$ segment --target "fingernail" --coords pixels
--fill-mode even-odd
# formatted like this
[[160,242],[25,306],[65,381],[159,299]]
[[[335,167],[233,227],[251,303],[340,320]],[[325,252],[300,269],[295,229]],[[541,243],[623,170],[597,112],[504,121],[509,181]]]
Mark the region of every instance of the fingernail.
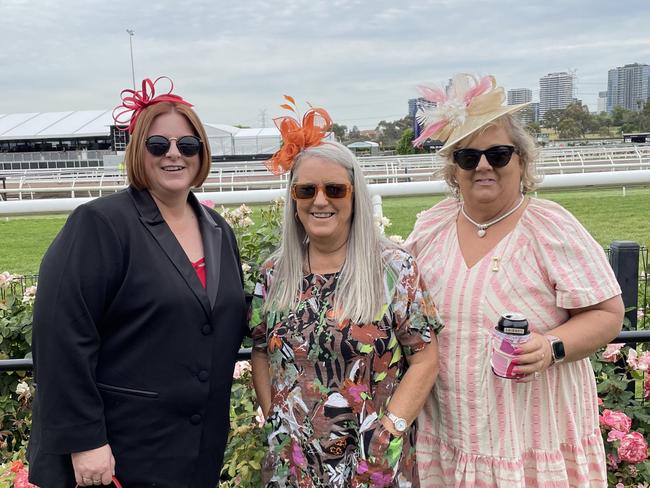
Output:
[[517,355],[520,354],[521,354],[521,350],[518,348],[516,349],[514,349],[513,354]]

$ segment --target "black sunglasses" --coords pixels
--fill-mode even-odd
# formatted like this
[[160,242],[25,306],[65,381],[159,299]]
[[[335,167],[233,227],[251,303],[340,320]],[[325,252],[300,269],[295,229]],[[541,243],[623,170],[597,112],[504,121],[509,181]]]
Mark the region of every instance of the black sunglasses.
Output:
[[159,135],[155,135],[148,137],[145,141],[145,145],[149,153],[156,157],[160,157],[166,154],[170,148],[172,140],[176,141],[176,146],[181,155],[187,157],[191,157],[197,155],[201,149],[202,145],[202,141],[197,137],[193,135],[189,135],[178,138],[169,138]]
[[474,170],[478,165],[482,155],[485,155],[488,162],[493,168],[501,168],[506,166],[510,161],[513,153],[517,153],[516,147],[509,145],[496,145],[484,150],[472,149],[470,148],[460,149],[453,152],[453,160],[461,168],[465,170]]
[[297,200],[302,199],[314,199],[318,191],[324,191],[327,198],[339,199],[347,196],[353,189],[352,185],[348,183],[336,183],[314,184],[305,184],[293,184],[291,188],[291,194],[293,198]]

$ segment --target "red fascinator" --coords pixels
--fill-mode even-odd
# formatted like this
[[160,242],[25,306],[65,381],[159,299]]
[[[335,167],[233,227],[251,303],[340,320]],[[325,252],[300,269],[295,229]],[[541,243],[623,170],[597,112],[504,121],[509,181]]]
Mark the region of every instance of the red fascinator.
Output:
[[[331,130],[332,121],[327,111],[322,108],[311,107],[302,118],[302,124],[297,118],[290,116],[275,118],[274,122],[279,130],[282,138],[282,146],[270,159],[264,162],[265,166],[276,175],[280,175],[290,171],[293,166],[295,157],[303,150],[309,147],[320,145]],[[285,103],[280,106],[298,115],[295,100],[290,96],[284,94],[284,97],[291,105]]]
[[[193,105],[185,100],[181,97],[172,93],[174,84],[171,79],[165,76],[161,76],[152,81],[148,77],[142,81],[142,90],[138,91],[130,89],[126,89],[122,90],[121,95],[122,103],[113,109],[113,118],[117,126],[122,130],[128,130],[129,134],[133,133],[139,114],[146,108],[157,103],[165,102],[180,103],[192,107]],[[167,80],[169,83],[169,88],[167,92],[156,96],[155,85],[161,80]],[[127,125],[126,129],[122,128]]]

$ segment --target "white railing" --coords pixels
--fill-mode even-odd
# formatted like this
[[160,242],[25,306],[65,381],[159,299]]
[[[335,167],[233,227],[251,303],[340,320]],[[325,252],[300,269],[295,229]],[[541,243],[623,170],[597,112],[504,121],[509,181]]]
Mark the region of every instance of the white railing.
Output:
[[[4,189],[0,184],[0,200],[17,200],[62,196],[74,198],[79,196],[94,197],[122,189],[127,185],[125,175],[100,168],[67,169],[20,170],[2,171],[0,177],[5,178]],[[650,145],[620,145],[616,146],[586,146],[575,148],[550,148],[543,150],[537,166],[541,175],[581,174],[598,172],[637,171],[650,169]],[[421,155],[369,157],[358,158],[369,184],[440,180],[437,173],[444,163],[442,158],[434,154]],[[199,192],[229,191],[285,188],[288,176],[275,176],[267,171],[262,161],[214,162],[211,173]]]
[[[558,175],[548,175],[540,185],[540,189],[551,189],[570,188],[590,186],[621,186],[650,183],[650,169],[644,170]],[[6,217],[11,216],[52,214],[58,214],[70,212],[80,205],[89,201],[94,198],[52,198],[42,199],[7,201],[0,201],[0,216]],[[370,186],[374,204],[375,212],[380,215],[382,206],[376,201],[383,196],[434,195],[444,194],[448,192],[446,185],[443,181],[422,181],[406,183],[388,183],[374,184]],[[204,192],[197,196],[202,200],[211,200],[218,205],[235,205],[243,203],[266,203],[286,194],[286,189],[278,188],[242,191],[228,191]]]

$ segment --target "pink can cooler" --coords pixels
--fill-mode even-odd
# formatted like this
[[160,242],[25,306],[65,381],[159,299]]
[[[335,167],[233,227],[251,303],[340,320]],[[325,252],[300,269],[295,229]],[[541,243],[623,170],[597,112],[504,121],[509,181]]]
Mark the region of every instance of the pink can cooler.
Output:
[[524,315],[518,312],[508,312],[502,314],[497,325],[493,331],[492,345],[491,366],[494,374],[502,378],[511,379],[517,378],[518,375],[514,374],[513,369],[517,366],[513,362],[515,349],[529,340],[530,336],[527,319]]

